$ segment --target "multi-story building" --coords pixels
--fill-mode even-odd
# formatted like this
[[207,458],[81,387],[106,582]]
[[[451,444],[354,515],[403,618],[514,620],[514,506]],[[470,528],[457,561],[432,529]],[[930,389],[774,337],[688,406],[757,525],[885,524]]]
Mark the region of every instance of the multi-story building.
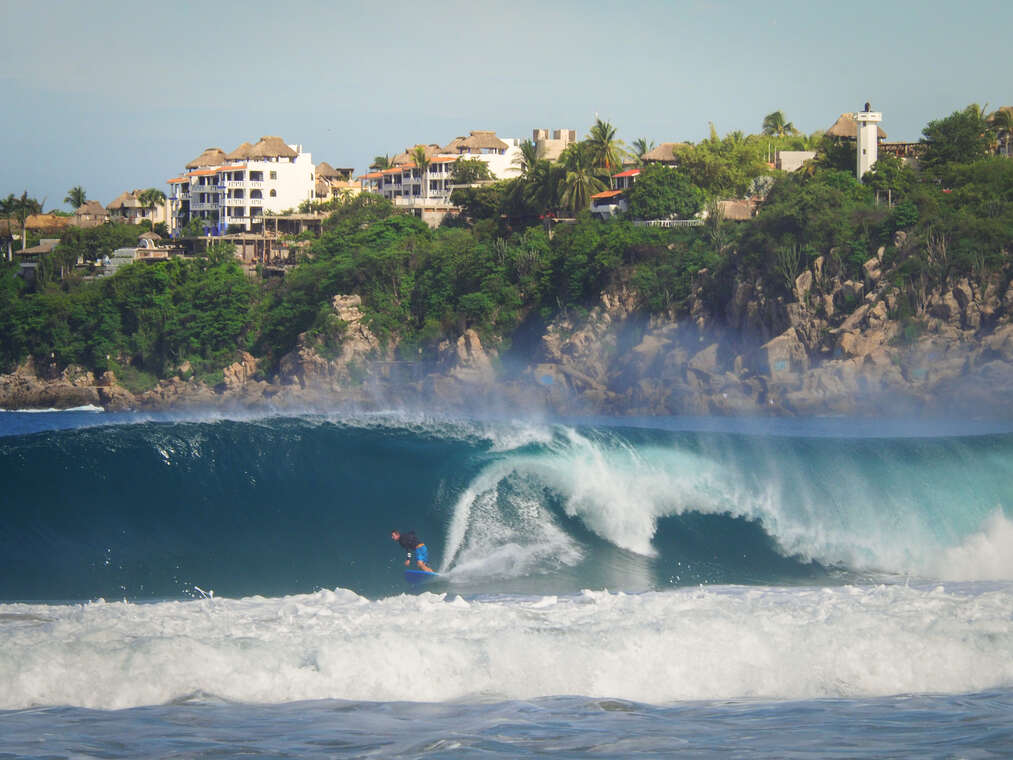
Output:
[[449,206],[449,199],[454,185],[452,176],[455,163],[461,159],[478,160],[486,164],[495,179],[508,179],[519,175],[520,140],[513,138],[505,140],[498,138],[494,131],[472,130],[468,137],[457,137],[445,146],[423,145],[429,164],[421,172],[412,155],[413,149],[408,149],[392,158],[390,168],[371,172],[359,177],[362,190],[381,194],[398,205],[417,207]]
[[248,231],[263,224],[263,215],[297,208],[304,201],[314,199],[316,175],[310,152],[303,152],[301,145],[288,145],[279,136],[265,136],[253,146],[246,141],[228,155],[219,148],[209,148],[188,164],[183,174],[168,181],[171,189],[169,200],[174,232],[194,219],[206,220],[205,232],[215,235],[238,229]]

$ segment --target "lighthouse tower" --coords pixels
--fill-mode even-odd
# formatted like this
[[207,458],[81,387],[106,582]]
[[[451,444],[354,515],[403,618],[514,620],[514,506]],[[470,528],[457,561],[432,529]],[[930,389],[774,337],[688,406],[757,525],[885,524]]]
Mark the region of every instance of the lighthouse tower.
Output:
[[863,111],[854,113],[853,117],[857,127],[857,161],[856,172],[859,182],[866,172],[876,163],[878,156],[878,125],[882,120],[882,113],[871,111],[870,104],[867,102]]

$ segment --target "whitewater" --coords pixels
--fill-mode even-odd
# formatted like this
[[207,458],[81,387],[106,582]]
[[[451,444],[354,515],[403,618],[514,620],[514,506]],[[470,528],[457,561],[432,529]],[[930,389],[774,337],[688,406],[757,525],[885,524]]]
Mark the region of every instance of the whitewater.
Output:
[[[92,411],[0,415],[0,473],[6,495],[0,545],[0,752],[21,756],[509,757],[555,753],[565,757],[644,756],[857,757],[916,754],[928,757],[1002,756],[1013,737],[1013,434],[994,423],[708,420],[482,421],[411,413],[311,412],[292,416],[109,415]],[[417,530],[439,566],[440,580],[416,589],[402,580],[403,555],[388,537],[392,528]]]

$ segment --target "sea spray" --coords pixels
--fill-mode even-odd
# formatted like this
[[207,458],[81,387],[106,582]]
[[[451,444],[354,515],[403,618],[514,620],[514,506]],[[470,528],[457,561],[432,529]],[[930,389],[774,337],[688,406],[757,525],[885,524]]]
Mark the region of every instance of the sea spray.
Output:
[[479,598],[426,594],[371,601],[344,589],[283,598],[218,599],[138,605],[124,602],[64,606],[0,605],[0,709],[19,709],[40,704],[65,704],[110,709],[171,702],[198,695],[231,701],[273,703],[324,698],[375,701],[445,701],[467,699],[524,699],[563,694],[663,703],[705,699],[859,697],[922,692],[966,692],[1013,686],[1013,589],[1008,584],[946,587],[877,586],[800,589],[721,587],[635,594],[588,592],[572,596]]

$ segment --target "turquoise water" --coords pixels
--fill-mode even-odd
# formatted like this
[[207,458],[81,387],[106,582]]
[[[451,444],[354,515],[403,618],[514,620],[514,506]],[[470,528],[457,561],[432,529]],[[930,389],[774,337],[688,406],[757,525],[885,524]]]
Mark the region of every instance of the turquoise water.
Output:
[[[81,413],[0,414],[0,472],[5,494],[0,550],[0,756],[514,757],[547,753],[567,757],[671,756],[772,757],[999,756],[1010,747],[1013,659],[1013,433],[980,423],[720,420],[534,421],[470,420],[404,413],[306,414],[293,417],[181,418]],[[404,584],[403,554],[388,538],[392,528],[417,530],[442,578],[422,588]]]

